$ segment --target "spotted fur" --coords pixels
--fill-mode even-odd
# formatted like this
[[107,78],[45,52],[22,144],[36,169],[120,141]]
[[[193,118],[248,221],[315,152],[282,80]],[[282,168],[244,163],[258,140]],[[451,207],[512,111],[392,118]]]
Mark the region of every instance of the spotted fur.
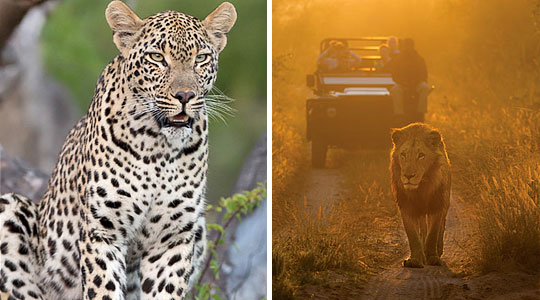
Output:
[[50,179],[48,190],[39,205],[20,195],[8,194],[0,197],[0,296],[12,299],[118,300],[129,299],[183,299],[204,259],[206,239],[204,212],[208,153],[208,125],[205,98],[216,80],[219,52],[226,46],[226,36],[236,20],[236,11],[230,3],[223,3],[203,21],[177,11],[166,11],[141,20],[121,1],[112,1],[106,11],[106,18],[113,31],[113,39],[120,52],[107,66],[100,77],[88,112],[71,131],[61,151],[58,163]]

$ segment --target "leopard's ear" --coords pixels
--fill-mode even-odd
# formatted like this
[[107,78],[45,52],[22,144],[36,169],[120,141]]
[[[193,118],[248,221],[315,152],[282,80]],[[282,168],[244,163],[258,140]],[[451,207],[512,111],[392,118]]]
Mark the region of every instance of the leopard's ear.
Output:
[[124,57],[125,57],[136,40],[137,34],[144,22],[126,5],[120,1],[112,1],[107,7],[105,15],[108,23],[113,32],[113,41]]
[[211,13],[206,17],[203,23],[209,34],[210,38],[212,42],[220,53],[224,48],[226,46],[227,40],[226,34],[228,33],[235,23],[237,16],[235,8],[232,4],[228,2],[224,2]]

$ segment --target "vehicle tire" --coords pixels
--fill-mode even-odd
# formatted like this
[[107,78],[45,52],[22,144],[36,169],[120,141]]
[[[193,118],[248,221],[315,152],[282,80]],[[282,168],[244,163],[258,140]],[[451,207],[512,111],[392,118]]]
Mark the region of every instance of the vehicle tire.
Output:
[[316,139],[312,140],[312,166],[316,168],[324,168],[325,166],[327,152],[327,148],[328,148],[327,144],[321,141],[317,141]]

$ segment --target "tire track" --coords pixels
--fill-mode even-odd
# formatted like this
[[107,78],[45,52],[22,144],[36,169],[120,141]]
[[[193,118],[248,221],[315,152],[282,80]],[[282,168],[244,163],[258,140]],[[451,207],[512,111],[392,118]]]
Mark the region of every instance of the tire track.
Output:
[[313,169],[307,174],[306,183],[306,189],[304,193],[305,197],[304,201],[304,205],[311,214],[315,216],[321,211],[326,212],[334,202],[342,196],[345,190],[343,188],[345,180],[340,169]]

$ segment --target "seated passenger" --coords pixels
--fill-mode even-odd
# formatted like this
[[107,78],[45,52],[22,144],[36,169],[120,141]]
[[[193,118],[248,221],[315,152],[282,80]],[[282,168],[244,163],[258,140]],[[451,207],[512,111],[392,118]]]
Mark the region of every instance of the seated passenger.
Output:
[[401,52],[392,59],[389,66],[393,80],[396,84],[391,90],[394,112],[395,116],[403,116],[404,112],[404,92],[408,91],[416,93],[418,100],[418,105],[416,109],[417,113],[427,113],[427,97],[430,91],[430,88],[427,83],[427,68],[424,59],[419,55],[415,49],[414,41],[411,39],[405,39],[402,43]]
[[381,58],[381,59],[376,62],[375,66],[375,70],[378,72],[384,73],[385,72],[389,72],[388,64],[390,60],[390,50],[387,44],[381,44],[379,47],[379,54]]
[[351,50],[347,48],[343,42],[339,41],[331,41],[328,48],[320,54],[318,60],[317,59],[318,66],[321,70],[329,72],[345,72],[350,71],[355,68],[359,67],[361,62],[361,58],[355,53]]
[[400,51],[398,45],[398,38],[394,36],[390,36],[387,41],[387,43],[389,50],[389,55],[391,59],[401,52]]

